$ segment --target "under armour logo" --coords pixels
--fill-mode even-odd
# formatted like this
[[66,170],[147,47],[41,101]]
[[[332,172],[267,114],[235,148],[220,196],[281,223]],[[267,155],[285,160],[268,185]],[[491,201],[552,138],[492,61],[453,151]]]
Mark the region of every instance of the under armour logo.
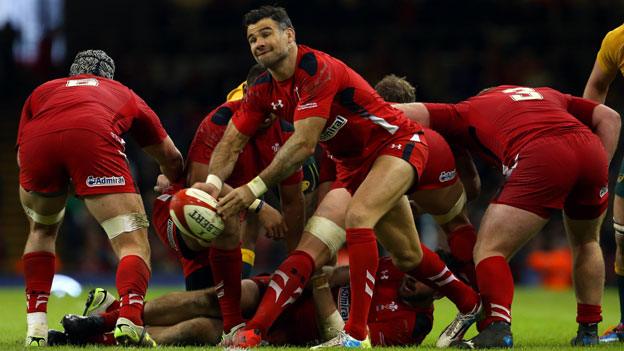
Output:
[[389,272],[387,269],[385,270],[380,271],[380,278],[381,280],[385,280],[389,279]]
[[283,108],[284,107],[283,103],[281,99],[278,99],[277,103],[273,102],[271,102],[271,107],[272,105],[273,110],[277,110],[278,106],[279,108]]
[[401,150],[402,146],[401,144],[391,144],[391,149],[396,149]]

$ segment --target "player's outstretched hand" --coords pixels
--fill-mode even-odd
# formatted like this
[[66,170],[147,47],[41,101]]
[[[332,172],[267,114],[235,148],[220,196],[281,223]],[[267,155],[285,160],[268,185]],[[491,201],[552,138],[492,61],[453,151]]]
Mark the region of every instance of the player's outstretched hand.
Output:
[[287,226],[285,221],[281,213],[277,210],[271,206],[265,203],[258,215],[261,225],[265,228],[266,232],[266,236],[275,240],[279,240],[284,238],[286,234],[287,230]]
[[219,200],[217,207],[217,211],[222,217],[227,218],[236,215],[241,211],[247,209],[256,198],[251,191],[247,185],[243,185],[235,189]]
[[159,174],[157,178],[157,181],[155,186],[154,187],[154,191],[161,193],[161,194],[165,192],[171,187],[171,183],[167,177],[163,174]]
[[215,186],[213,184],[201,182],[197,182],[192,185],[192,188],[195,188],[201,190],[205,192],[214,198],[217,199],[219,194],[219,189]]

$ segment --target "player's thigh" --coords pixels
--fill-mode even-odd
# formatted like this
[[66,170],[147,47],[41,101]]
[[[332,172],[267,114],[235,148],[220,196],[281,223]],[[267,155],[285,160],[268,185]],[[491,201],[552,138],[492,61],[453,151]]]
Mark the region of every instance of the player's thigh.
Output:
[[419,190],[409,196],[418,206],[421,209],[425,212],[435,216],[447,214],[455,205],[462,195],[464,191],[462,183],[458,181],[447,186],[435,189]]
[[591,242],[598,242],[600,235],[600,231],[606,212],[606,211],[596,218],[592,219],[584,220],[573,219],[569,217],[564,213],[563,220],[567,235],[571,245],[576,246],[582,245]]
[[501,255],[508,259],[512,257],[525,243],[541,230],[548,220],[534,213],[518,208],[502,204],[490,204],[487,209],[481,222],[474,251],[475,264],[483,259],[495,255]]
[[375,227],[376,236],[379,241],[390,253],[396,265],[401,269],[408,269],[419,262],[422,256],[422,252],[420,246],[420,241],[409,203],[405,195],[396,202],[395,206],[386,213],[379,221]]
[[145,214],[143,202],[139,194],[133,193],[112,193],[108,194],[101,194],[84,196],[84,203],[89,211],[99,223],[101,223],[106,220],[121,215],[136,213]]
[[416,173],[412,165],[404,160],[395,156],[381,155],[374,163],[363,182],[360,185],[355,192],[347,210],[346,223],[346,228],[355,227],[373,227],[384,214],[394,207],[396,203],[410,188],[414,182]]

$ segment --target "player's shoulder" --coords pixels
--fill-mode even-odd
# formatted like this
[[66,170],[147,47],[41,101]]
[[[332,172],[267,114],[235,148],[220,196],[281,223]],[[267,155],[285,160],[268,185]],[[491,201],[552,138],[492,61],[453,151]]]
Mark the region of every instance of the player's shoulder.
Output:
[[622,45],[623,42],[624,44],[624,24],[621,25],[613,29],[606,34],[604,39],[605,43],[610,44],[617,44]]
[[239,108],[242,102],[241,100],[235,100],[231,101],[227,101],[214,109],[206,116],[202,122],[202,125],[207,125],[209,124],[226,127],[227,125],[234,114]]
[[302,45],[298,45],[298,59],[295,74],[301,79],[317,76],[325,67],[334,67],[343,64],[341,61],[322,51],[318,50]]

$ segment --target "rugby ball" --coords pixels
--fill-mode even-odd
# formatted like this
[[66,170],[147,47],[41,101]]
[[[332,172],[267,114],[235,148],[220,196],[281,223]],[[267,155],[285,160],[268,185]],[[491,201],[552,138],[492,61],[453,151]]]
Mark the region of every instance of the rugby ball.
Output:
[[174,194],[169,206],[171,218],[182,234],[197,240],[202,244],[207,245],[215,238],[221,234],[224,228],[224,221],[216,211],[217,200],[207,193],[201,190],[193,188],[187,188],[181,190]]

